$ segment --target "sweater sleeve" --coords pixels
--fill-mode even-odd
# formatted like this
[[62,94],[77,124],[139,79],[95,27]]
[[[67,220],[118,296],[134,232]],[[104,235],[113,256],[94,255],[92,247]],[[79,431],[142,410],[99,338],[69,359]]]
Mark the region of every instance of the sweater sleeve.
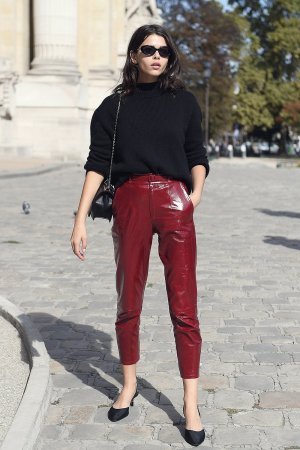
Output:
[[99,173],[104,176],[105,180],[108,176],[111,157],[113,133],[113,120],[109,106],[108,97],[106,97],[94,112],[91,119],[90,128],[90,140],[89,153],[84,168],[87,172],[91,170]]
[[192,100],[192,111],[189,123],[187,129],[185,137],[185,150],[187,157],[190,171],[195,165],[203,165],[206,170],[206,176],[207,178],[210,169],[207,154],[206,148],[203,142],[203,135],[201,123],[202,123],[202,113],[199,105],[194,94],[190,93]]

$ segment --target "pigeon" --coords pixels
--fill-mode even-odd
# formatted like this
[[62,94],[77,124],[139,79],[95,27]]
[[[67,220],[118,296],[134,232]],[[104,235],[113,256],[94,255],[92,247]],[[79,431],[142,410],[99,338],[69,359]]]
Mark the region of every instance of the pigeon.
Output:
[[28,202],[24,201],[23,202],[22,207],[23,211],[25,214],[29,214],[30,212],[30,204]]

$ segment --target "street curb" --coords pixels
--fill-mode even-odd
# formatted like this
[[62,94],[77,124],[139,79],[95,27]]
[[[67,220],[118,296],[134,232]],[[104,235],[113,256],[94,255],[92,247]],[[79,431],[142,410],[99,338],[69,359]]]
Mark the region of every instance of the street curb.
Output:
[[47,167],[40,167],[24,170],[22,170],[14,172],[0,172],[0,179],[5,179],[22,177],[38,175],[71,167],[73,167],[80,166],[81,162],[75,162],[71,163],[62,163],[58,164],[50,165]]
[[0,295],[0,314],[11,323],[19,332],[27,351],[30,362],[31,370],[24,393],[15,416],[12,422],[1,446],[1,450],[32,450],[43,424],[50,401],[50,397],[52,388],[52,381],[50,375],[49,357],[45,345],[39,332],[29,317],[16,306],[5,298]]

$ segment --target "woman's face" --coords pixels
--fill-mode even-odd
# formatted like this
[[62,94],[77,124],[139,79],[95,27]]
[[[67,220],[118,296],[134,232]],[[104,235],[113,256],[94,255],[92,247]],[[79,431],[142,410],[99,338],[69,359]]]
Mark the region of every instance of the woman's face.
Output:
[[[145,56],[140,49],[142,45],[149,45],[153,46],[157,49],[158,48],[167,46],[167,43],[164,37],[155,34],[151,34],[143,41],[136,53],[131,51],[131,59],[132,63],[137,64],[139,69],[138,79],[137,82],[152,82],[157,81],[158,77],[163,73],[166,68],[168,62],[168,58],[161,57],[157,50],[152,56]],[[154,66],[153,64],[159,64],[158,66]]]

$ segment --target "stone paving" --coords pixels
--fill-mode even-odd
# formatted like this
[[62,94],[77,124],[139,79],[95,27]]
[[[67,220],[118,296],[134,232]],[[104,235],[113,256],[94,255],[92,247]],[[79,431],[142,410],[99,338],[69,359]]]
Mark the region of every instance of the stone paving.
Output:
[[[115,274],[111,233],[112,222],[87,219],[88,240],[86,261],[82,262],[72,254],[70,243],[74,211],[77,207],[84,177],[82,165],[33,177],[0,180],[2,214],[1,220],[2,277],[0,283],[1,294],[22,308],[34,321],[41,333],[51,358],[51,370],[54,386],[46,421],[38,439],[36,450],[70,450],[115,449],[138,450],[191,448],[183,439],[184,424],[182,412],[183,387],[178,369],[174,339],[168,307],[163,270],[157,251],[157,235],[154,236],[141,322],[141,358],[138,364],[138,380],[140,393],[126,420],[113,424],[107,418],[107,412],[122,385],[122,376],[115,336],[114,322],[116,311]],[[300,202],[300,170],[286,168],[276,169],[259,163],[225,164],[220,159],[211,162],[211,172],[205,183],[203,197],[194,214],[197,233],[198,257],[198,305],[203,343],[200,368],[199,401],[202,421],[207,433],[202,449],[252,449],[275,450],[300,449],[300,276]],[[24,199],[31,204],[31,214],[23,215],[21,206]]]

